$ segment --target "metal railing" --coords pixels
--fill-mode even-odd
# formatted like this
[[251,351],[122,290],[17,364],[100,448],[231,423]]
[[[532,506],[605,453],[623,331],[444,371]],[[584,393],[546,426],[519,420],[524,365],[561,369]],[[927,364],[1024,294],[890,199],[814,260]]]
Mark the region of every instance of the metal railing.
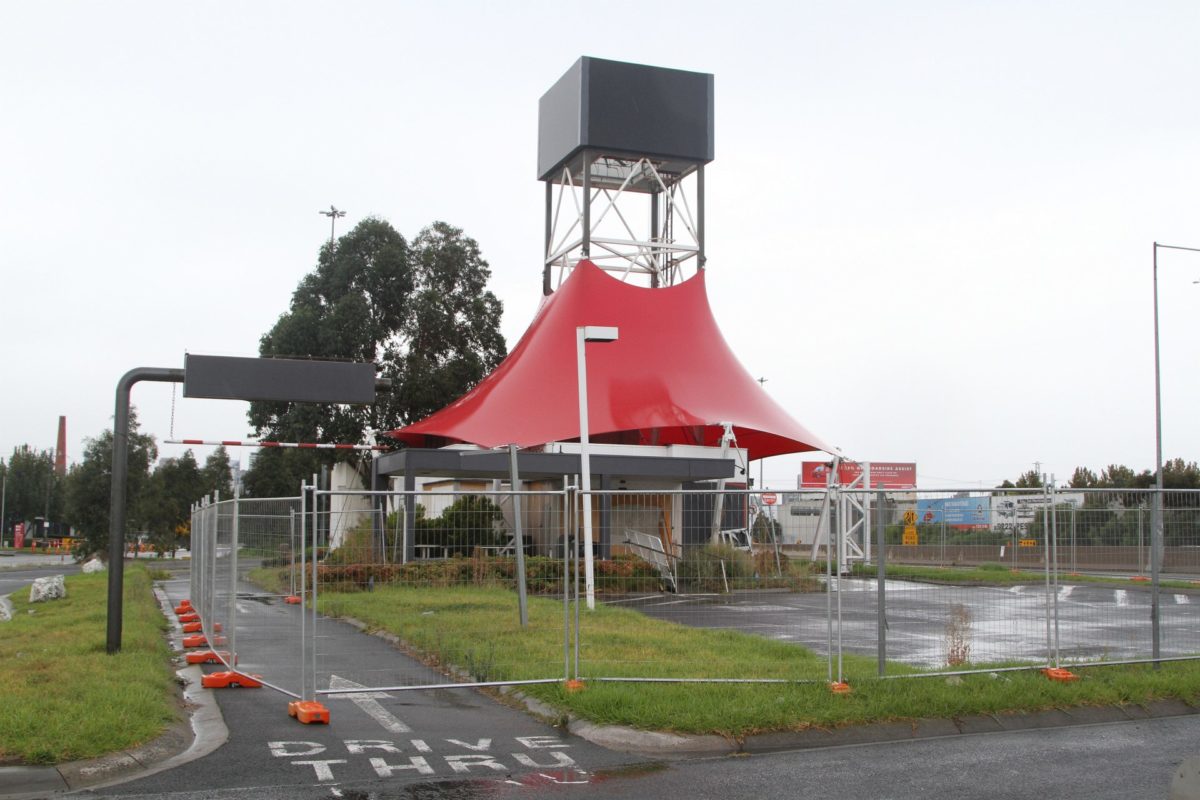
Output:
[[[565,480],[567,488],[519,491],[471,486],[412,492],[327,491],[305,485],[300,498],[203,500],[193,512],[192,601],[228,666],[262,675],[267,685],[297,699],[455,685],[513,685],[574,680],[828,682],[981,671],[1160,661],[1200,657],[1200,491],[1165,491],[1162,542],[1151,533],[1155,490],[1030,490],[887,491],[833,487],[765,495],[754,491],[592,491],[596,611],[580,610],[585,568],[581,493]],[[373,660],[360,657],[356,627],[390,631],[403,656]],[[674,626],[722,631],[696,656]],[[744,641],[772,641],[752,658],[742,654]],[[483,627],[463,634],[457,623],[469,614]],[[518,652],[497,645],[514,637],[531,644]]]

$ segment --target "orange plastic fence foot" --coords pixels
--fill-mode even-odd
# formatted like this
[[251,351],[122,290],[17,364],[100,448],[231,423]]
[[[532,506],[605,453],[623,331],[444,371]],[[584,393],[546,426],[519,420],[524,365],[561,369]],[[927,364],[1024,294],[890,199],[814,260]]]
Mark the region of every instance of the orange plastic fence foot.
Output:
[[225,663],[235,665],[237,664],[237,657],[226,651],[203,650],[190,652],[185,655],[187,664],[214,664]]
[[177,615],[181,615],[195,611],[194,610],[189,601],[183,601],[183,603],[173,609]]
[[830,689],[833,694],[849,694],[852,692],[850,685],[844,682],[834,682],[830,684]]
[[1130,578],[1130,581],[1135,582],[1147,582],[1151,580],[1148,577],[1139,575],[1140,576],[1134,576]]
[[177,620],[181,623],[200,622],[200,617],[197,613],[189,611],[189,612],[179,615]]
[[1048,668],[1041,671],[1049,679],[1053,681],[1066,682],[1070,682],[1078,680],[1078,676],[1068,670],[1060,668]]
[[293,701],[288,704],[288,714],[303,724],[311,724],[318,723],[329,724],[330,718],[328,708],[316,701]]
[[203,627],[201,621],[193,621],[184,624],[182,627],[183,633],[197,633],[202,631]]
[[298,596],[293,595],[289,595],[284,599],[285,604],[289,604],[293,605],[302,603],[302,599]]
[[202,677],[202,688],[262,688],[261,675],[250,675],[234,671],[214,672]]
[[187,636],[182,639],[182,646],[185,648],[195,648],[207,646],[208,642],[207,638],[202,634],[196,634],[198,635]]
[[578,692],[584,690],[586,687],[585,683],[581,680],[575,679],[571,679],[564,682],[564,689],[569,693]]

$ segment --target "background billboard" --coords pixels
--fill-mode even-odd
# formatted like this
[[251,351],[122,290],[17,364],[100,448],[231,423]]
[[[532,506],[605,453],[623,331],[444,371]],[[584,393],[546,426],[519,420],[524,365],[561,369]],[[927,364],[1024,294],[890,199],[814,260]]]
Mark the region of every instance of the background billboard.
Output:
[[989,528],[991,521],[990,497],[986,496],[974,497],[923,499],[917,501],[918,524],[943,524],[955,528]]
[[[916,462],[868,462],[870,470],[870,488],[875,488],[881,481],[886,489],[916,489]],[[797,488],[825,488],[829,464],[824,462],[803,462]],[[841,462],[839,469],[839,484],[846,485],[857,479],[864,471],[863,464],[851,462]]]

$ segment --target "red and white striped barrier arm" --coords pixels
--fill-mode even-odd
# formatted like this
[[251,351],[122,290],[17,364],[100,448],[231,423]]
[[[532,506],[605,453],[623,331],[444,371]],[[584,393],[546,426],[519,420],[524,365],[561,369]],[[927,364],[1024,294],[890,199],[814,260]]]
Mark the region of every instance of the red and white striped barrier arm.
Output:
[[261,447],[308,449],[359,450],[387,450],[386,446],[379,445],[281,442],[260,440],[212,440],[190,439],[168,439],[163,442],[169,444],[196,445]]

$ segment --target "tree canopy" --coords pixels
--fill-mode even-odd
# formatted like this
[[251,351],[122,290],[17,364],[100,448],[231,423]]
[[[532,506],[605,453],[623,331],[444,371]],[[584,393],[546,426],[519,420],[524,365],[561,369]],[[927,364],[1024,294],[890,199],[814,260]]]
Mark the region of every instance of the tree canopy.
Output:
[[[1146,469],[1138,472],[1128,466],[1120,464],[1109,464],[1098,473],[1086,467],[1076,467],[1067,484],[1068,488],[1081,489],[1093,488],[1143,490],[1155,487],[1156,477],[1154,470]],[[1167,460],[1163,465],[1163,489],[1200,489],[1200,465],[1180,458]],[[997,488],[1037,488],[1042,486],[1042,479],[1034,469],[1021,474],[1015,484],[1007,480]]]
[[[68,476],[66,498],[66,514],[81,540],[78,549],[81,556],[106,552],[109,533],[113,445],[113,432],[105,429],[98,437],[86,440],[84,455],[81,462],[73,466]],[[142,499],[149,480],[151,466],[157,457],[157,447],[153,436],[141,433],[135,409],[130,409],[127,469],[127,534],[141,529],[146,506]]]
[[63,507],[63,481],[54,471],[53,451],[38,451],[27,445],[15,447],[6,465],[0,462],[0,473],[5,477],[5,519],[0,527],[7,536],[16,522],[44,518],[50,521],[61,520]]
[[[491,272],[475,241],[448,223],[434,222],[410,243],[386,221],[368,217],[331,245],[322,246],[316,268],[299,282],[288,309],[260,340],[261,356],[375,361],[394,386],[372,406],[252,402],[248,420],[260,437],[277,440],[340,443],[362,442],[371,430],[389,430],[424,417],[470,389],[503,359],[507,350],[499,328],[502,304],[486,287]],[[339,457],[330,451],[260,451],[245,480],[246,493],[256,496],[293,495],[302,479]]]

